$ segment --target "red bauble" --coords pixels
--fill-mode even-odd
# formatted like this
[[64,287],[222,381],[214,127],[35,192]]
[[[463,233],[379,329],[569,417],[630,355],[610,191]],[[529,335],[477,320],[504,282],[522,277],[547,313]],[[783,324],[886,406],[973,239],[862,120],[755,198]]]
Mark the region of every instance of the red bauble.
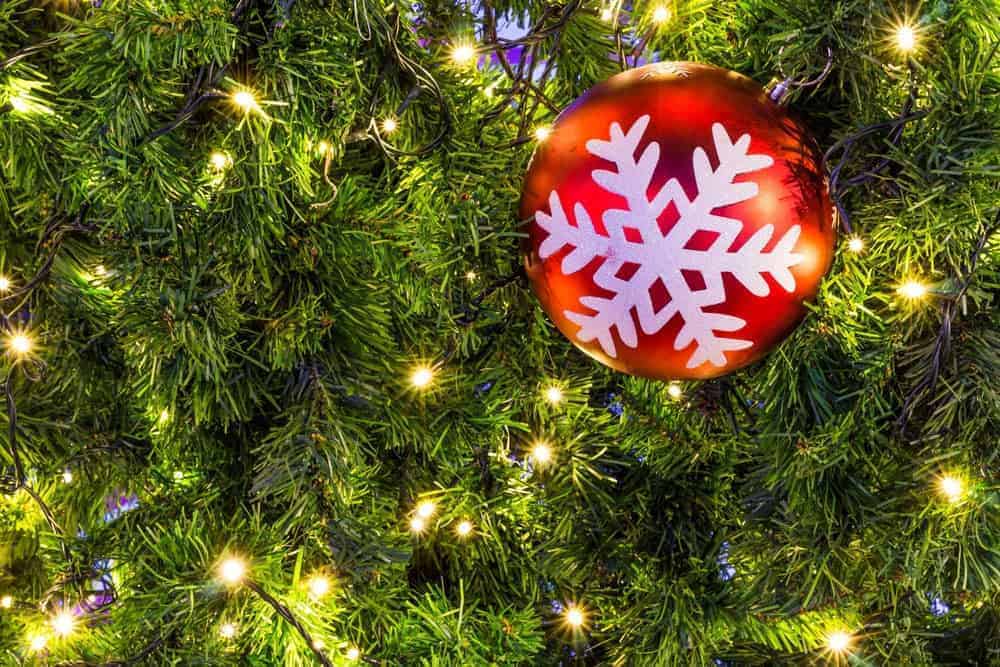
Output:
[[700,63],[655,63],[614,76],[586,93],[559,116],[550,135],[537,147],[524,182],[519,214],[531,223],[525,246],[527,271],[543,307],[561,331],[587,354],[622,372],[659,379],[708,378],[728,373],[763,357],[791,332],[804,315],[803,302],[813,297],[832,260],[836,230],[818,148],[806,130],[753,81],[737,73]]

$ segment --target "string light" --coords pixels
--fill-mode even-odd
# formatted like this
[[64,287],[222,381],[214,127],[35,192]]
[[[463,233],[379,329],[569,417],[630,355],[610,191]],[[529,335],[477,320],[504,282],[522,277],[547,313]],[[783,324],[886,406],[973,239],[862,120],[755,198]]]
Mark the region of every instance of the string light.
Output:
[[324,649],[326,645],[322,639],[315,639],[312,645],[315,650],[320,651]]
[[177,470],[173,472],[173,479],[176,481],[181,481],[184,479],[184,475],[183,471]]
[[29,642],[30,651],[39,652],[45,650],[49,640],[48,635],[40,634],[32,637]]
[[663,6],[659,6],[653,11],[652,17],[653,21],[658,24],[663,23],[669,20],[671,16],[669,9]]
[[356,647],[350,647],[346,652],[346,656],[348,660],[355,661],[360,658],[360,650]]
[[939,491],[945,496],[948,501],[954,503],[960,501],[964,494],[964,484],[960,478],[950,475],[945,475],[938,480]]
[[317,151],[320,155],[325,156],[331,152],[332,148],[329,142],[325,140],[320,140],[317,145]]
[[559,404],[563,398],[563,392],[558,386],[551,386],[545,390],[544,394],[546,399],[550,404],[555,405]]
[[308,585],[310,593],[314,598],[322,598],[329,593],[331,586],[330,579],[322,575],[314,575],[309,581]]
[[4,276],[0,276],[0,293],[7,292],[10,288],[11,284],[10,279]]
[[669,383],[667,390],[668,394],[672,399],[677,400],[681,398],[683,394],[683,391],[680,385],[676,383]]
[[473,282],[477,279],[477,275],[475,271],[470,270],[466,274],[465,276],[468,282]]
[[409,525],[410,531],[417,534],[421,533],[425,530],[426,526],[426,521],[422,518],[418,516],[415,516],[410,519]]
[[62,479],[65,484],[72,484],[74,477],[71,470],[65,469],[62,475]]
[[456,532],[459,537],[466,537],[472,533],[474,527],[471,521],[467,520],[463,520],[458,524],[456,528]]
[[170,413],[168,409],[164,408],[160,413],[158,417],[158,421],[162,424],[170,420]]
[[235,105],[241,109],[245,114],[260,108],[254,95],[250,92],[246,90],[240,90],[232,95],[232,100]]
[[382,129],[384,133],[389,134],[393,133],[397,129],[398,125],[396,120],[392,118],[385,118],[382,123]]
[[436,505],[433,501],[425,500],[418,504],[416,511],[417,516],[423,519],[428,519],[436,512]]
[[895,34],[896,45],[899,51],[905,54],[910,52],[915,48],[916,42],[916,35],[914,29],[910,26],[905,24],[898,27]]
[[56,635],[61,637],[65,637],[69,635],[73,632],[75,626],[76,620],[74,616],[70,611],[66,610],[61,612],[51,619],[50,623]]
[[434,373],[432,369],[426,366],[421,366],[414,370],[410,379],[412,385],[417,388],[425,388],[433,381]]
[[7,609],[9,609],[13,606],[14,598],[10,595],[4,595],[0,600],[0,607]]
[[552,130],[549,126],[540,126],[535,129],[534,134],[536,141],[543,142],[551,136]]
[[488,98],[492,98],[494,94],[495,90],[496,84],[492,84],[484,88],[484,95]]
[[531,457],[537,465],[544,465],[550,462],[553,454],[551,446],[546,441],[537,441],[534,445],[531,451]]
[[230,156],[224,152],[220,151],[215,151],[210,156],[209,160],[213,170],[221,172],[228,168],[232,163]]
[[564,619],[566,624],[571,628],[578,629],[584,625],[586,621],[586,615],[583,609],[575,605],[569,605],[564,613]]
[[228,622],[221,625],[219,632],[221,637],[225,639],[231,639],[235,637],[237,633],[237,627],[234,623]]
[[33,345],[31,340],[25,333],[15,333],[7,338],[6,344],[9,351],[18,356],[24,356],[31,352]]
[[238,558],[232,557],[223,561],[219,568],[219,575],[222,580],[229,584],[237,584],[242,581],[246,573],[247,567],[245,562]]
[[908,299],[915,300],[923,298],[927,293],[927,286],[915,280],[908,280],[897,288],[897,293],[902,296]]
[[451,53],[451,58],[454,63],[458,65],[463,65],[467,64],[475,57],[476,53],[475,49],[471,45],[465,44],[459,44],[454,47]]
[[843,631],[836,631],[829,634],[827,638],[827,646],[830,651],[838,653],[841,653],[845,651],[849,648],[851,641],[851,635]]
[[13,96],[9,99],[9,103],[14,110],[19,113],[28,113],[30,110],[30,105],[27,100],[20,96]]
[[613,11],[609,8],[604,8],[601,12],[600,18],[604,21],[609,22],[613,19]]
[[852,236],[848,241],[847,246],[850,251],[854,253],[859,253],[863,251],[864,247],[864,242],[861,238],[857,236]]

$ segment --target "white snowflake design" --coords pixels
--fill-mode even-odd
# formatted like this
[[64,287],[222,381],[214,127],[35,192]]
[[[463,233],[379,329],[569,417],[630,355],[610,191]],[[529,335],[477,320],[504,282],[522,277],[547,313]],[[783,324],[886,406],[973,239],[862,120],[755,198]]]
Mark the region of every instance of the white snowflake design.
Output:
[[[593,277],[596,284],[616,295],[610,298],[584,296],[578,301],[594,314],[566,310],[564,316],[581,327],[576,336],[581,343],[597,340],[607,356],[617,357],[613,328],[623,344],[634,349],[638,344],[633,308],[643,333],[655,334],[677,314],[684,320],[674,342],[674,350],[683,350],[693,341],[697,344],[686,365],[693,370],[707,361],[716,366],[726,365],[726,352],[752,348],[753,341],[718,336],[715,332],[736,332],[746,325],[745,319],[704,309],[727,301],[722,275],[729,272],[756,297],[769,295],[768,273],[788,293],[795,289],[795,278],[789,269],[804,259],[793,251],[800,234],[800,225],[791,226],[770,252],[763,252],[774,232],[773,224],[764,225],[736,251],[730,249],[744,225],[738,220],[714,214],[714,209],[752,199],[759,193],[755,182],[733,182],[736,177],[772,166],[772,156],[747,153],[751,138],[745,133],[734,143],[722,123],[713,123],[712,132],[719,165],[714,171],[705,150],[699,146],[693,153],[693,168],[698,195],[691,201],[676,178],[672,178],[651,198],[647,195],[660,154],[659,143],[650,140],[638,160],[634,158],[651,116],[643,115],[624,133],[617,121],[610,125],[610,140],[591,139],[585,144],[588,152],[614,164],[616,171],[595,168],[590,177],[604,190],[624,197],[628,209],[606,209],[601,218],[608,235],[596,231],[588,212],[579,201],[573,207],[575,226],[568,219],[557,190],[549,195],[549,214],[539,209],[534,218],[548,234],[538,250],[542,260],[569,246],[573,249],[562,258],[561,269],[567,276],[581,270],[597,257],[603,261]],[[698,231],[716,232],[717,236],[706,251],[685,248]],[[666,234],[661,231],[657,219],[672,202],[680,216]],[[655,311],[650,291],[659,279],[671,298],[659,311]],[[699,273],[706,287],[692,291],[681,272],[685,270]],[[627,262],[639,267],[627,280],[617,276]],[[641,241],[627,239],[625,229],[637,230]]]

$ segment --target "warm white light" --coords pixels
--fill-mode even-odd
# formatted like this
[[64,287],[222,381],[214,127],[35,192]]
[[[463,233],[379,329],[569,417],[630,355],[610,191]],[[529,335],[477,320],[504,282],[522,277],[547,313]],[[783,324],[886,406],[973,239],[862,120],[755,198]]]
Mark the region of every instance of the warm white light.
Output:
[[173,472],[173,479],[176,481],[180,481],[184,479],[184,475],[183,471],[177,470]]
[[237,627],[234,623],[228,622],[221,625],[219,632],[221,637],[225,639],[231,639],[235,637],[237,633]]
[[854,236],[849,239],[847,245],[848,249],[852,252],[857,253],[861,252],[864,248],[864,241],[860,237]]
[[160,423],[166,423],[170,418],[170,414],[168,409],[164,408],[160,413],[158,419]]
[[908,53],[914,49],[916,41],[916,37],[914,29],[908,25],[903,25],[898,28],[895,35],[897,47],[902,53]]
[[323,650],[326,646],[325,642],[321,639],[315,639],[312,644],[313,648],[316,650]]
[[411,376],[411,384],[417,388],[425,388],[433,381],[434,373],[430,367],[423,366],[416,369]]
[[10,288],[11,284],[9,279],[4,276],[0,276],[0,292],[7,292]]
[[68,468],[62,473],[62,479],[64,483],[68,484],[72,483],[74,477],[72,473]]
[[451,53],[451,58],[453,62],[459,65],[463,65],[468,63],[475,57],[476,53],[475,49],[471,45],[465,44],[461,44],[454,47]]
[[475,271],[470,270],[466,274],[466,278],[469,282],[473,282],[477,279],[477,275]]
[[417,516],[426,519],[430,518],[436,511],[436,505],[433,501],[425,500],[418,504],[416,511]]
[[545,389],[545,397],[548,402],[555,405],[561,402],[563,398],[563,392],[559,387],[553,386]]
[[609,8],[604,8],[601,13],[600,18],[604,21],[611,21],[613,18],[613,11]]
[[827,645],[830,650],[834,652],[842,652],[848,649],[851,641],[851,637],[848,633],[841,631],[837,631],[830,634],[827,638]]
[[325,156],[331,152],[332,148],[329,142],[325,140],[320,140],[317,145],[317,152],[321,155]]
[[4,595],[0,600],[0,607],[7,609],[12,607],[14,601],[12,595]]
[[531,456],[536,464],[543,465],[551,461],[553,453],[549,444],[543,441],[536,442],[531,451]]
[[7,346],[9,350],[18,355],[24,355],[29,353],[32,348],[32,341],[27,335],[19,333],[8,337],[7,342]]
[[683,391],[680,385],[676,383],[669,384],[667,389],[668,395],[672,398],[676,400],[682,397]]
[[20,113],[26,113],[30,110],[30,106],[28,102],[23,98],[19,96],[14,96],[9,99],[10,106],[16,111]]
[[310,593],[314,598],[322,598],[329,593],[331,586],[330,580],[326,576],[320,575],[314,575],[309,581],[308,585]]
[[258,104],[254,95],[248,91],[242,90],[235,93],[232,97],[232,101],[245,112],[249,112],[258,108]]
[[458,524],[456,528],[456,533],[461,537],[465,537],[472,533],[474,527],[471,521],[463,520]]
[[911,299],[920,299],[927,295],[927,287],[923,284],[915,280],[908,280],[897,288],[897,293],[906,298]]
[[412,533],[420,533],[424,531],[426,527],[426,521],[422,518],[418,516],[414,516],[409,523],[409,527]]
[[962,497],[964,493],[964,485],[961,479],[950,475],[939,478],[939,487],[942,494],[951,502],[958,502]]
[[44,650],[48,643],[48,636],[42,634],[33,636],[29,642],[30,650],[34,652],[40,652]]
[[219,151],[215,151],[210,156],[210,164],[215,171],[223,171],[231,165],[231,158],[226,153]]
[[542,142],[546,140],[550,135],[551,137],[552,129],[547,126],[541,126],[535,129],[534,134],[537,141]]
[[236,584],[241,582],[246,573],[246,565],[244,561],[238,558],[227,558],[221,565],[219,569],[219,574],[223,581],[230,584]]
[[575,606],[569,606],[564,613],[565,621],[571,628],[579,628],[584,625],[586,618],[583,610]]
[[63,611],[54,617],[50,621],[53,630],[58,636],[63,637],[70,635],[73,631],[75,626],[76,620],[72,613],[68,611]]
[[396,120],[392,118],[385,118],[382,123],[382,129],[384,133],[389,134],[393,132],[397,129],[398,125]]
[[659,6],[653,11],[652,18],[655,23],[661,23],[665,22],[670,19],[671,15],[669,9],[663,6]]
[[348,660],[355,661],[360,658],[360,650],[355,647],[351,647],[346,651],[346,656]]

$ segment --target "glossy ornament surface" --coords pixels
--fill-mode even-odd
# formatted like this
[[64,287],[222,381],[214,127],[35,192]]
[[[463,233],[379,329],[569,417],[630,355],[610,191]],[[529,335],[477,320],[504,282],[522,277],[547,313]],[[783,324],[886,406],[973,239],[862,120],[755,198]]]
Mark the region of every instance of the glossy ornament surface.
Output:
[[619,74],[591,89],[563,112],[534,154],[524,181],[519,215],[529,224],[524,250],[527,271],[540,302],[559,329],[582,350],[608,366],[627,373],[658,379],[712,378],[731,372],[766,355],[795,328],[805,313],[804,302],[814,297],[833,257],[836,232],[819,150],[808,132],[752,80],[734,72],[703,64],[681,62],[652,64]]

